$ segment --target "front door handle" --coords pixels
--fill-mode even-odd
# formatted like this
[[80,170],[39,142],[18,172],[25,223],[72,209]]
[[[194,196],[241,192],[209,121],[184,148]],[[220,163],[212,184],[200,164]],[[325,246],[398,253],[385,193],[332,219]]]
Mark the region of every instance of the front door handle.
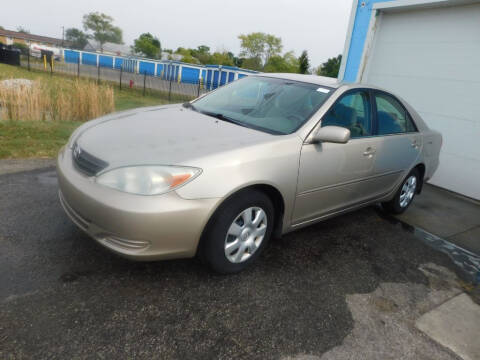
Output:
[[368,147],[363,153],[364,156],[371,157],[376,153],[376,149],[372,147]]

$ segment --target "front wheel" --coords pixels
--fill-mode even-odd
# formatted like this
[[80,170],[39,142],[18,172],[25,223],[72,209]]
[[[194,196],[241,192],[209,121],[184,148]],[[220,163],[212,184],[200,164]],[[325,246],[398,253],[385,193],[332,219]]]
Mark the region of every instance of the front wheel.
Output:
[[413,200],[417,191],[419,185],[420,179],[419,173],[417,169],[413,169],[407,176],[402,183],[402,184],[392,200],[382,203],[382,207],[389,212],[395,214],[400,214],[404,212],[409,207]]
[[256,260],[266,245],[271,236],[274,220],[274,210],[271,200],[262,192],[252,190],[242,192],[231,197],[216,211],[208,225],[199,250],[200,256],[215,271],[221,273],[234,273],[243,270]]

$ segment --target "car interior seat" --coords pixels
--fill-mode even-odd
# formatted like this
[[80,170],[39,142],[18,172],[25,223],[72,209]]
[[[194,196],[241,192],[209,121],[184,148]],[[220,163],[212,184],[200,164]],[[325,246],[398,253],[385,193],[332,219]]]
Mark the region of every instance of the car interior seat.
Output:
[[402,127],[401,126],[392,115],[387,112],[383,111],[378,111],[377,113],[378,125],[378,133],[381,134],[386,134],[399,133],[403,131]]

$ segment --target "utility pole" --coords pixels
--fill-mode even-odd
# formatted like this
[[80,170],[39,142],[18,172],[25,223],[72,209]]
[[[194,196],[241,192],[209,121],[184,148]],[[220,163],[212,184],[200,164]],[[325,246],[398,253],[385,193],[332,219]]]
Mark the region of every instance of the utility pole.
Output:
[[62,49],[64,46],[64,39],[65,33],[64,26],[62,26]]

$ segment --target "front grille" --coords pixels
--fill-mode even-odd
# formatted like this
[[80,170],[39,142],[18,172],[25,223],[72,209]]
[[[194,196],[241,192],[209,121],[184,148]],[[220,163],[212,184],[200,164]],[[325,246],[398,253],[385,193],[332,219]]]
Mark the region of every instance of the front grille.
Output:
[[73,147],[73,157],[74,163],[79,170],[90,176],[94,176],[99,172],[107,167],[108,163],[100,159],[99,159],[83,150],[76,142]]

